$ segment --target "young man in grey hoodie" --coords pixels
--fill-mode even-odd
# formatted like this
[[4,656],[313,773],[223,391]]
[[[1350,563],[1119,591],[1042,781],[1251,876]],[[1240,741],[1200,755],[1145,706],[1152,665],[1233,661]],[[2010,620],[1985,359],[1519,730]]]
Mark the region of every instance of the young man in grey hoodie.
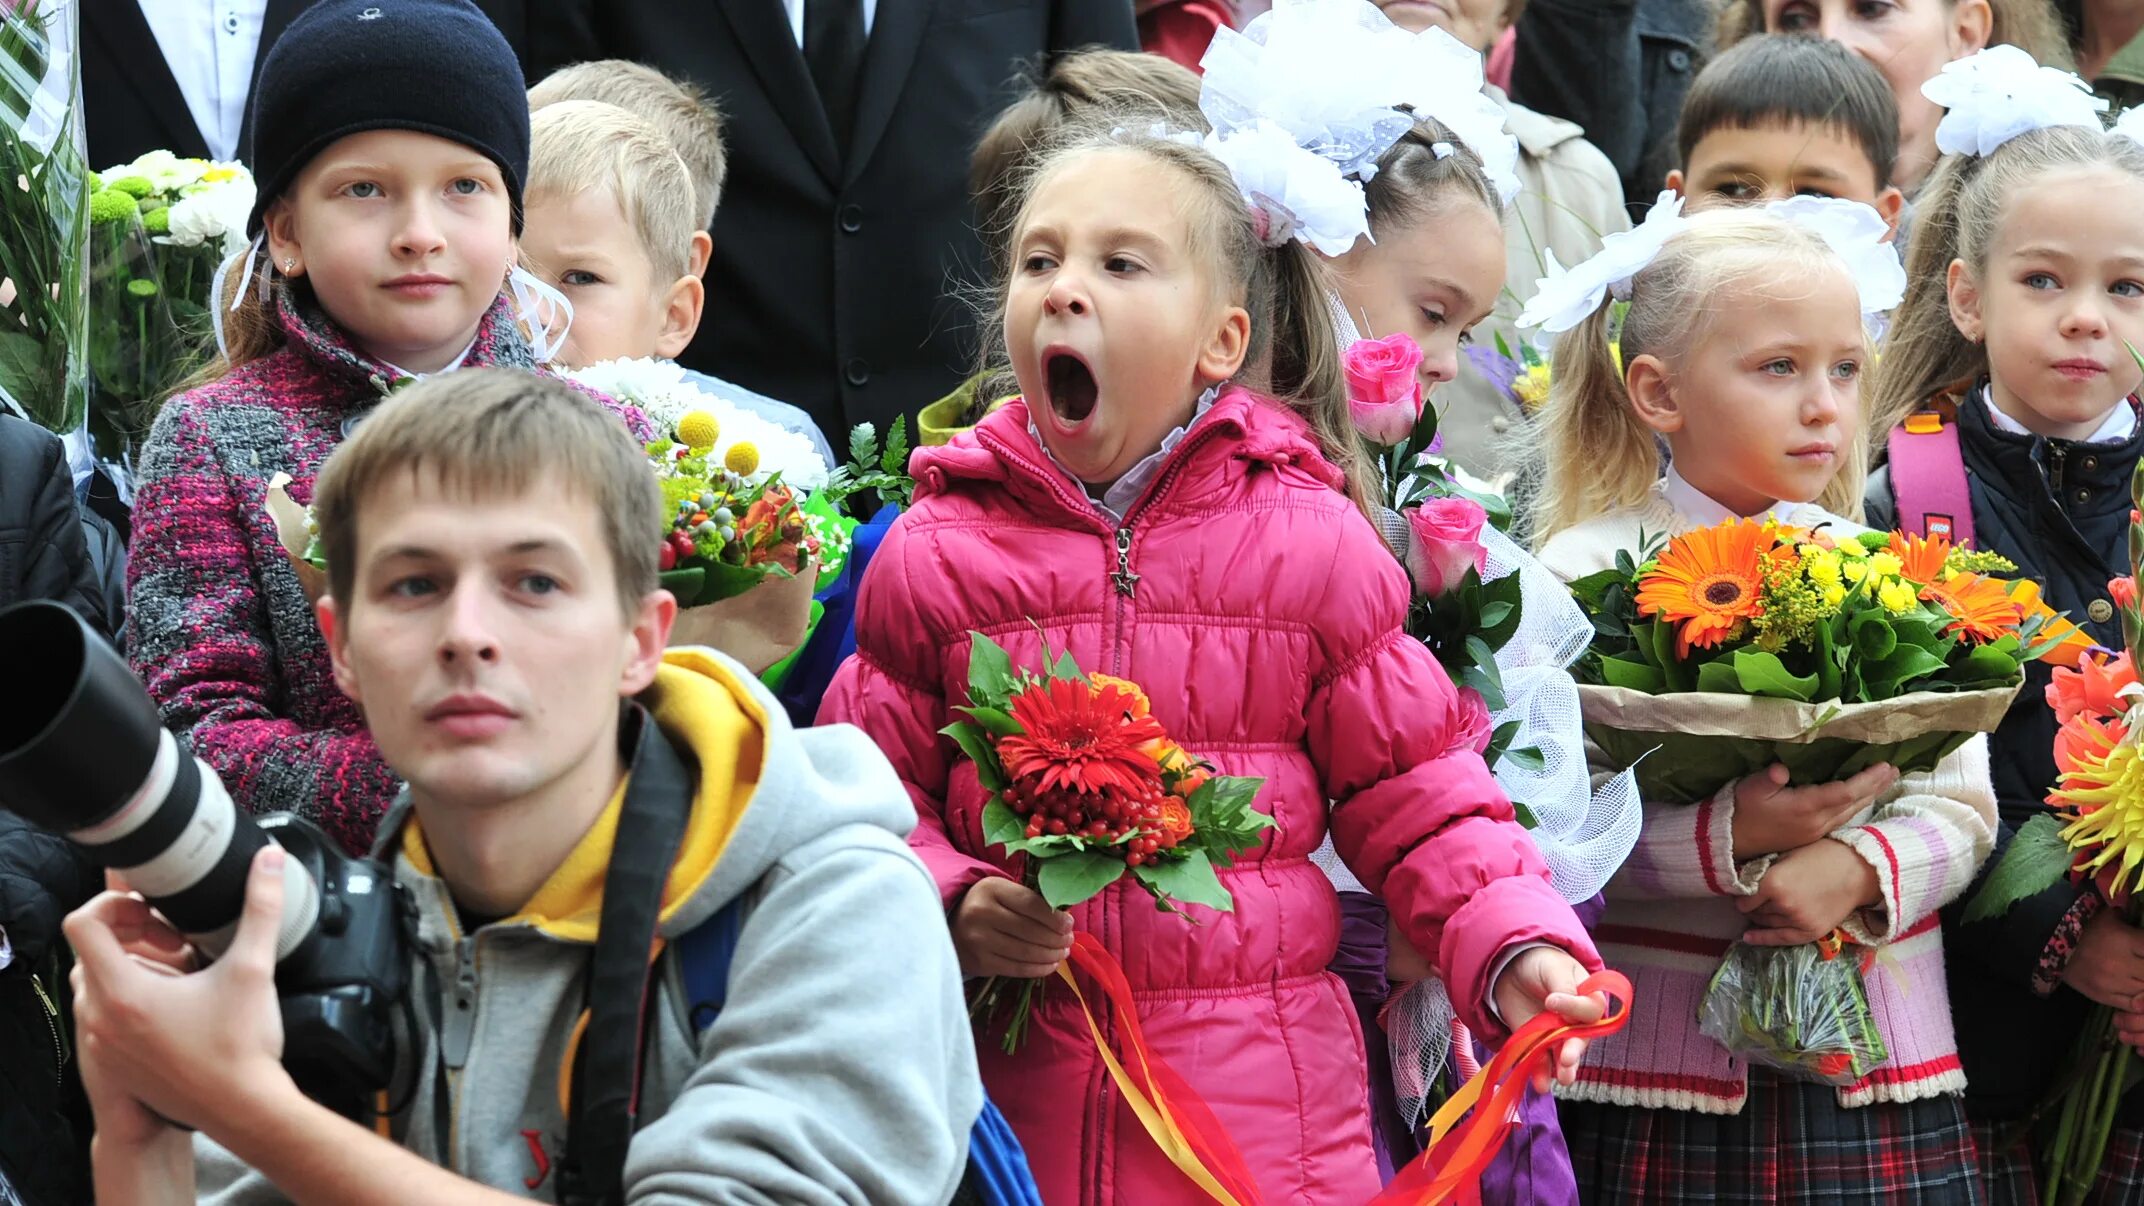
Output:
[[326,464],[314,508],[331,573],[318,611],[340,686],[363,706],[384,757],[409,786],[383,826],[376,851],[417,904],[411,977],[416,1033],[406,1036],[392,1097],[408,1102],[364,1127],[304,1097],[284,1070],[273,962],[282,855],[271,846],[255,864],[244,914],[229,953],[205,969],[138,897],[108,892],[72,916],[83,1073],[97,1117],[94,1164],[100,1203],[473,1203],[554,1197],[582,1031],[606,876],[634,776],[653,785],[657,740],[688,770],[672,791],[692,798],[656,916],[659,940],[676,940],[739,900],[744,903],[725,1005],[702,1033],[672,947],[658,943],[648,979],[656,998],[644,1027],[638,1126],[624,1155],[620,1201],[628,1203],[943,1203],[956,1191],[981,1094],[956,961],[930,879],[903,843],[914,812],[885,758],[853,727],[793,730],[772,698],[741,667],[709,649],[664,649],[676,606],[654,579],[662,500],[643,454],[613,419],[575,391],[543,378],[478,369],[414,386],[383,406]]

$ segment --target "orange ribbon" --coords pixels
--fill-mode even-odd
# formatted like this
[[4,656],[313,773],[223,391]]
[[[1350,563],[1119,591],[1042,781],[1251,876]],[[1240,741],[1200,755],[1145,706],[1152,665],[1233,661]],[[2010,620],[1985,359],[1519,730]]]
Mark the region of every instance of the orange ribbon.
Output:
[[1400,1173],[1371,1206],[1438,1206],[1446,1202],[1478,1200],[1478,1182],[1513,1128],[1513,1117],[1533,1074],[1549,1064],[1554,1048],[1567,1038],[1592,1039],[1619,1032],[1627,1021],[1633,993],[1628,979],[1615,971],[1604,971],[1587,978],[1575,992],[1581,996],[1604,991],[1611,998],[1610,1011],[1597,1022],[1575,1025],[1550,1012],[1539,1013],[1518,1030],[1490,1063],[1453,1095],[1431,1120],[1427,1151]]
[[[1056,973],[1071,989],[1087,1021],[1094,1044],[1119,1091],[1164,1155],[1212,1200],[1225,1206],[1261,1206],[1263,1201],[1238,1149],[1207,1105],[1183,1078],[1151,1051],[1143,1035],[1125,972],[1098,940],[1084,932],[1075,932],[1071,955]],[[1126,1053],[1121,1061],[1105,1037],[1071,969],[1075,967],[1094,981],[1107,1001]]]

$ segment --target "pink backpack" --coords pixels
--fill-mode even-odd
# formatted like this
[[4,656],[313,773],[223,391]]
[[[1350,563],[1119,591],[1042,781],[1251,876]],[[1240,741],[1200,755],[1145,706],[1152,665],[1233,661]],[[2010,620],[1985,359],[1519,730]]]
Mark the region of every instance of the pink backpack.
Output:
[[1943,395],[1912,414],[1888,434],[1888,468],[1897,524],[1901,530],[1924,538],[1943,536],[1960,548],[1973,548],[1975,535],[1967,478],[1958,436],[1955,395]]

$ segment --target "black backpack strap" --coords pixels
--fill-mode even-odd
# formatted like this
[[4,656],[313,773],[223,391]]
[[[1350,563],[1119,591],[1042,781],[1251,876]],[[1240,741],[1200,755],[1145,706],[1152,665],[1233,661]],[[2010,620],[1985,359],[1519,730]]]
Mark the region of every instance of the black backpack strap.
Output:
[[604,1206],[622,1201],[622,1169],[637,1123],[643,1051],[655,984],[650,965],[664,889],[687,826],[695,792],[697,769],[677,752],[652,719],[635,704],[627,721],[638,725],[636,748],[605,881],[598,933],[588,979],[589,1018],[574,1064],[565,1154],[557,1169],[556,1191],[561,1206]]

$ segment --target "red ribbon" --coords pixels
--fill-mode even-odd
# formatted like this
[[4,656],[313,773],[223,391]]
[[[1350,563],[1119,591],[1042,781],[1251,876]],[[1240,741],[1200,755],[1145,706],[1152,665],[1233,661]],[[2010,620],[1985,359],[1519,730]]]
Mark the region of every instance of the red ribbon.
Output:
[[[1629,981],[1617,971],[1603,971],[1590,976],[1575,990],[1578,996],[1604,991],[1610,998],[1610,1010],[1597,1022],[1573,1025],[1554,1013],[1541,1012],[1520,1028],[1487,1066],[1446,1103],[1432,1120],[1429,1148],[1399,1174],[1371,1206],[1438,1206],[1443,1203],[1477,1201],[1479,1180],[1514,1127],[1514,1114],[1534,1074],[1549,1066],[1554,1048],[1567,1038],[1594,1039],[1620,1031],[1627,1021],[1633,993]],[[1466,1121],[1454,1125],[1463,1113]]]

